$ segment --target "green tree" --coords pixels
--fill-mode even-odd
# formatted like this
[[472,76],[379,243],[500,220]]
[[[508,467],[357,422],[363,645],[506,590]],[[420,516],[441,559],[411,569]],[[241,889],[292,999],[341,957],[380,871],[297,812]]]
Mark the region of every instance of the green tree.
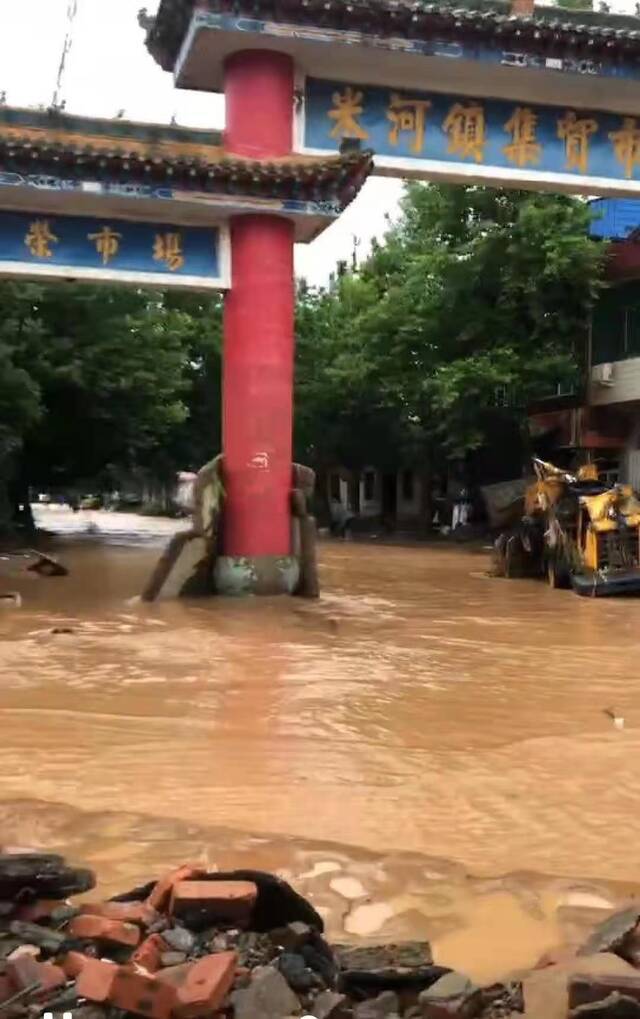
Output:
[[[186,467],[208,459],[217,448],[219,409],[219,300],[125,289],[64,284],[48,287],[3,282],[0,288],[0,475],[10,480],[15,502],[25,503],[28,485],[67,486],[81,479],[98,479],[108,484],[109,474],[145,468],[160,478],[172,475],[182,456],[191,458]],[[205,455],[205,403],[209,402],[209,447]],[[194,415],[188,427],[190,404]]]
[[303,295],[298,322],[299,351],[299,438],[313,461],[340,463],[405,460],[429,465],[479,448],[495,430],[496,420],[516,429],[524,419],[527,400],[554,392],[558,383],[576,381],[589,308],[599,285],[602,251],[587,235],[589,211],[584,202],[567,197],[466,186],[409,184],[406,191],[399,220],[357,273],[343,273],[326,291]]
[[555,6],[570,10],[576,10],[593,11],[593,0],[556,0],[554,6]]

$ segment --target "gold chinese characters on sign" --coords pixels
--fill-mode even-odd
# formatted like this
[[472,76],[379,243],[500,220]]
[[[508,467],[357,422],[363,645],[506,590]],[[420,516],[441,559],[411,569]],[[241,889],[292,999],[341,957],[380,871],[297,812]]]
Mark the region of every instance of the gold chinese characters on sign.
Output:
[[426,113],[432,104],[427,100],[404,97],[395,92],[391,95],[386,117],[393,124],[389,132],[389,143],[396,147],[399,143],[401,134],[407,132],[412,136],[409,149],[416,154],[421,154],[424,146],[426,122]]
[[484,160],[485,130],[486,126],[484,108],[479,104],[471,102],[465,105],[461,103],[454,104],[443,122],[442,129],[448,136],[448,152],[464,158],[473,158],[478,164]]
[[25,237],[24,242],[32,256],[38,258],[51,258],[54,254],[50,245],[58,243],[59,239],[52,231],[48,220],[43,220],[37,219],[32,222]]
[[343,93],[335,92],[333,96],[334,108],[329,111],[328,117],[336,122],[329,133],[331,138],[350,138],[364,140],[369,138],[368,132],[359,124],[358,119],[363,112],[362,102],[363,98],[363,92],[347,86]]
[[564,117],[558,120],[557,134],[559,138],[565,142],[566,169],[575,170],[584,175],[588,172],[590,138],[598,129],[597,121],[592,118],[579,118],[574,111],[567,111]]
[[640,165],[640,130],[635,117],[625,117],[619,130],[610,133],[609,138],[613,145],[615,156],[622,165],[626,179],[634,178],[634,166]]
[[536,164],[540,162],[542,149],[536,138],[537,116],[529,107],[517,107],[508,121],[504,125],[504,131],[511,135],[511,142],[504,147],[503,151],[508,160],[522,169],[529,163]]
[[185,259],[183,247],[182,236],[179,232],[156,233],[153,252],[153,259],[159,262],[163,262],[172,273],[184,267],[185,263]]
[[[599,131],[599,123],[595,116],[573,110],[555,111],[551,108],[535,108],[524,105],[513,106],[507,119],[499,106],[474,100],[461,99],[452,103],[440,122],[448,155],[462,160],[501,165],[509,164],[519,169],[542,166],[546,172],[571,172],[585,176],[589,175],[592,142]],[[396,91],[388,91],[386,101],[377,89],[370,92],[364,87],[345,85],[332,93],[332,105],[327,111],[329,137],[337,140],[352,139],[368,141],[374,131],[373,143],[385,131],[386,143],[381,142],[380,155],[398,153],[428,159],[442,159],[442,144],[438,139],[438,133],[427,126],[435,118],[436,108],[445,98],[409,95]],[[620,128],[608,132],[609,152],[621,167],[626,178],[632,179],[640,166],[640,117],[622,117]],[[600,161],[607,155],[603,142],[604,130],[600,136],[597,154]],[[553,143],[554,136],[563,143],[564,165],[560,165],[557,141]],[[616,176],[615,172],[605,170],[601,175]]]
[[88,235],[88,240],[95,242],[96,251],[101,257],[103,265],[107,265],[111,259],[117,255],[119,250],[122,234],[116,232],[109,226],[103,226],[98,232]]

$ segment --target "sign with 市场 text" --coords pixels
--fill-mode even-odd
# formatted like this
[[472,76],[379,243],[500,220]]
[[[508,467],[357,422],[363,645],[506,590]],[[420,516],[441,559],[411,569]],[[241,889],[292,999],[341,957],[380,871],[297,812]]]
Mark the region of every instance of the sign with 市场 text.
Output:
[[43,279],[68,279],[92,282],[110,282],[141,286],[219,289],[229,287],[227,231],[221,227],[191,227],[104,218],[80,217],[0,210],[0,276],[26,276]]
[[357,139],[362,147],[374,150],[377,172],[435,179],[464,180],[594,194],[640,194],[640,117],[499,100],[336,82],[307,78],[305,86],[305,103],[299,126],[299,142],[304,151],[324,152],[337,150],[344,139]]

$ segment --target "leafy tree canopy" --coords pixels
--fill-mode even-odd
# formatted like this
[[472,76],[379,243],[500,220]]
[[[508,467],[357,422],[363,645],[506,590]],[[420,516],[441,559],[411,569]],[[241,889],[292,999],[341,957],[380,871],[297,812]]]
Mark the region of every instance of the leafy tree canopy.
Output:
[[408,184],[399,219],[357,272],[342,272],[327,290],[302,292],[299,303],[298,440],[308,458],[361,466],[376,454],[377,460],[427,458],[432,454],[461,455],[483,444],[490,419],[499,414],[522,420],[527,401],[575,382],[590,307],[599,287],[602,249],[587,236],[589,213],[586,204],[573,198],[467,186]]

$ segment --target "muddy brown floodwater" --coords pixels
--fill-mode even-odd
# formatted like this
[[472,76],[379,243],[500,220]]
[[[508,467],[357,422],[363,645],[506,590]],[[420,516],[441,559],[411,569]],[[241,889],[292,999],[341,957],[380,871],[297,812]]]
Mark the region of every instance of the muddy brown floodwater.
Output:
[[[41,513],[43,525],[63,532],[52,545],[72,570],[70,578],[38,578],[16,557],[0,560],[0,590],[20,590],[24,606],[0,609],[0,842],[57,847],[97,868],[104,891],[118,891],[187,856],[227,864],[252,861],[291,876],[325,913],[332,933],[374,937],[426,936],[433,941],[437,959],[490,979],[512,967],[528,965],[545,949],[580,934],[600,912],[638,890],[640,711],[638,668],[640,600],[582,600],[532,581],[503,581],[486,577],[486,553],[445,546],[418,548],[330,542],[321,546],[322,597],[318,604],[291,599],[184,601],[144,605],[135,599],[173,523],[105,513]],[[615,729],[604,708],[625,718],[624,729]]]

